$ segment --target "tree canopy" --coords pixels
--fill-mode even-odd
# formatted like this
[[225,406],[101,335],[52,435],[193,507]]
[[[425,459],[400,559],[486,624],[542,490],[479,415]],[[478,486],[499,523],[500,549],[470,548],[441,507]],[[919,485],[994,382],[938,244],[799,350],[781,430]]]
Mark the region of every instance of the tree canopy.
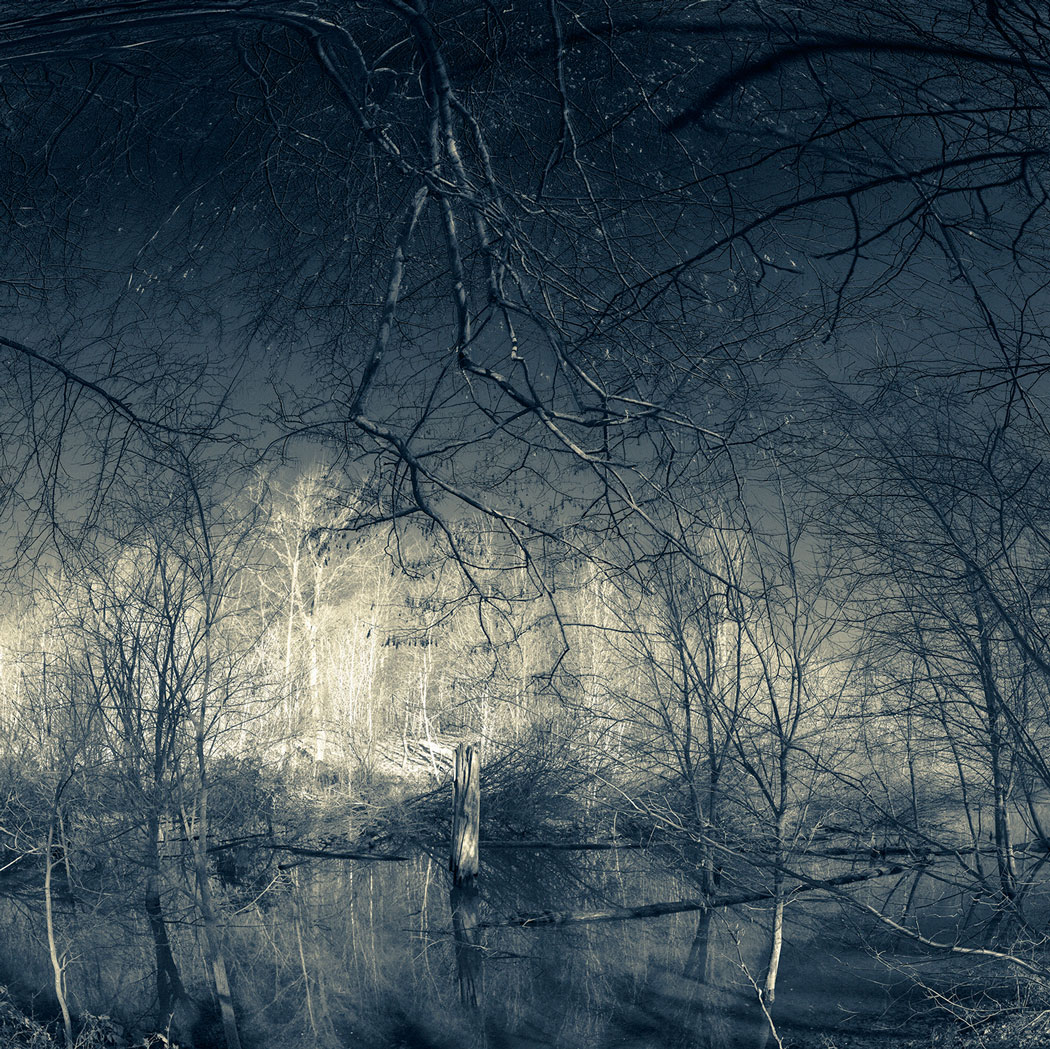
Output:
[[442,521],[451,506],[492,514],[517,543],[568,517],[651,549],[679,542],[683,519],[712,521],[710,497],[757,456],[812,454],[826,431],[826,382],[861,383],[872,365],[961,384],[994,420],[1041,419],[1045,36],[1038,13],[1024,5],[782,4],[388,2],[369,4],[238,3],[41,4],[29,15],[0,10],[0,72],[10,157],[3,196],[11,232],[4,253],[7,488],[49,522],[90,519],[136,460],[179,471],[188,455],[327,445],[368,493],[363,518],[423,514]]

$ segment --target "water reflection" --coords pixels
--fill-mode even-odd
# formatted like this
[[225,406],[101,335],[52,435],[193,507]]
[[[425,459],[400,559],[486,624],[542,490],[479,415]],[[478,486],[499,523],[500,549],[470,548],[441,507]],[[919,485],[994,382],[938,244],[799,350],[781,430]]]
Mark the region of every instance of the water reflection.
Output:
[[479,920],[479,894],[476,886],[470,885],[450,888],[450,904],[460,1002],[471,1009],[479,1009],[483,975],[482,970],[481,932],[478,928]]
[[711,939],[711,924],[714,916],[710,910],[703,910],[699,915],[684,974],[687,979],[693,980],[700,984],[706,984],[709,971],[709,959]]
[[[404,864],[376,864],[312,860],[228,891],[226,917],[227,952],[244,1043],[251,1047],[421,1046],[556,1047],[669,1047],[673,1049],[763,1049],[771,1041],[769,1024],[758,1002],[751,976],[760,972],[768,935],[763,908],[670,915],[652,920],[533,928],[478,928],[483,924],[518,912],[627,905],[694,895],[695,886],[645,853],[624,854],[509,853],[494,859],[483,871],[479,889],[451,889],[443,856],[418,855]],[[128,885],[101,893],[93,907],[64,907],[58,917],[60,938],[72,958],[66,978],[75,1008],[145,1023],[156,1007],[156,956],[146,913],[127,906],[139,887]],[[868,1014],[887,1000],[878,965],[852,943],[837,906],[812,903],[791,908],[775,1021],[780,1028],[838,1026],[843,1004]],[[35,897],[2,901],[7,957],[24,957],[20,983],[33,992],[49,985],[50,971],[38,934],[40,915]],[[171,949],[190,993],[207,1009],[207,994],[200,970],[200,933],[174,884],[164,894]],[[198,1049],[217,1043],[202,1024],[196,1035]]]

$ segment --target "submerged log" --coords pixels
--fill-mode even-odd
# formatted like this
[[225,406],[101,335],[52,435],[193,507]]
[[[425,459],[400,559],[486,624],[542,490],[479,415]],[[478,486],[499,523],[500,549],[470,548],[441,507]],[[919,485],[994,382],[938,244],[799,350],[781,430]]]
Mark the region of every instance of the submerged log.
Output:
[[[775,899],[774,889],[755,892],[710,898],[695,898],[649,904],[633,907],[618,907],[587,911],[549,911],[520,915],[509,919],[479,923],[479,928],[505,927],[512,926],[526,927],[609,921],[656,917],[679,913],[718,909],[745,904],[771,901]],[[836,888],[904,872],[910,868],[899,865],[872,868],[823,880],[809,879],[788,891],[784,898],[789,899],[807,892]]]
[[282,851],[295,855],[313,858],[368,861],[386,861],[401,862],[409,860],[410,856],[395,854],[370,852],[364,851],[340,851],[328,849],[297,846],[289,844],[275,844],[267,847],[274,851]]
[[456,749],[453,806],[453,816],[450,864],[454,885],[458,887],[475,885],[479,868],[480,790],[480,758],[477,745],[460,742]]
[[537,850],[586,851],[598,851],[632,849],[645,849],[651,847],[647,843],[606,841],[588,842],[553,841],[523,839],[519,840],[485,840],[480,843],[488,848],[505,850],[510,849]]

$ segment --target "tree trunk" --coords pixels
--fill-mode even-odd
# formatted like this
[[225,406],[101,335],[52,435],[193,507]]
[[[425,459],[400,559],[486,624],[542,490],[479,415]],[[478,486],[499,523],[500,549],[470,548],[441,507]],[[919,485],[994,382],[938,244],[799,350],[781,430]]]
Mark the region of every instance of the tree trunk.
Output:
[[1004,753],[999,714],[1000,697],[995,682],[989,641],[984,629],[983,618],[978,609],[977,620],[980,631],[981,682],[984,695],[993,790],[994,818],[994,834],[997,868],[1001,890],[1006,901],[1013,901],[1016,896],[1016,868],[1008,820],[1007,805],[1009,791],[1002,765]]
[[192,831],[188,815],[184,809],[183,816],[187,837],[191,841],[195,863],[195,871],[201,917],[205,936],[206,955],[221,1016],[227,1049],[241,1049],[218,921],[215,909],[208,866],[208,782],[206,767],[204,717],[200,713],[195,726],[198,787],[196,835]]
[[201,844],[194,849],[200,912],[205,935],[205,947],[214,989],[222,1020],[227,1049],[241,1049],[240,1042],[218,923],[215,911],[207,863],[206,848]]
[[156,815],[150,815],[147,827],[147,880],[145,896],[145,909],[155,950],[158,1009],[158,1031],[167,1030],[177,1004],[188,999],[172,951],[162,908],[160,887],[159,820]]
[[762,992],[763,1001],[767,1006],[772,1005],[775,999],[775,991],[783,940],[783,922],[785,903],[783,895],[783,876],[778,872],[775,876],[775,891],[769,959]]
[[[761,1002],[766,1009],[773,1004],[782,949],[785,900],[783,867],[784,863],[784,813],[782,808],[777,814],[776,827],[776,844],[775,865],[773,875],[773,907],[769,957],[764,981],[761,993]],[[786,777],[782,777],[782,798],[786,793]]]
[[55,864],[53,854],[54,832],[54,818],[49,826],[46,849],[45,885],[44,883],[46,928],[50,960],[52,968],[54,990],[62,1015],[65,1044],[68,1049],[74,1045],[71,1018],[65,991],[64,960],[58,951],[54,928],[51,883],[53,868]]

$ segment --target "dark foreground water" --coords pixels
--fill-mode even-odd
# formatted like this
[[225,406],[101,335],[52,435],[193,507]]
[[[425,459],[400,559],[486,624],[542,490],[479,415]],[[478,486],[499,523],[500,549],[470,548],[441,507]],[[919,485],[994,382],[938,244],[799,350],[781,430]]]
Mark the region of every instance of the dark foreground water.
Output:
[[[404,862],[363,863],[317,859],[270,872],[260,882],[228,888],[226,937],[232,984],[247,1047],[349,1046],[628,1047],[759,1047],[777,1044],[756,995],[768,952],[768,912],[762,905],[717,911],[706,924],[695,912],[642,920],[527,928],[471,929],[474,920],[489,921],[524,912],[635,904],[697,896],[696,886],[643,852],[567,853],[507,851],[484,870],[477,901],[450,899],[449,877],[441,857],[419,854]],[[819,1043],[819,1034],[900,1030],[921,998],[914,977],[931,974],[943,961],[874,939],[868,925],[835,902],[801,899],[790,905],[773,1022],[781,1038]],[[66,954],[68,996],[75,1011],[117,1015],[134,1030],[149,1026],[154,991],[152,948],[145,920],[130,889],[126,896],[112,889],[75,907],[60,898],[57,917],[58,943]],[[39,893],[31,884],[3,902],[6,941],[2,977],[23,995],[52,986]],[[191,991],[206,1000],[199,930],[191,923],[192,902],[173,894],[168,901],[179,960]],[[890,879],[865,888],[868,897],[902,910],[915,898],[911,882]],[[956,917],[957,904],[948,898],[938,908],[947,923]],[[890,948],[892,966],[874,956],[871,947]],[[201,1024],[198,1046],[220,1037]],[[37,1003],[46,1013],[47,993]]]

